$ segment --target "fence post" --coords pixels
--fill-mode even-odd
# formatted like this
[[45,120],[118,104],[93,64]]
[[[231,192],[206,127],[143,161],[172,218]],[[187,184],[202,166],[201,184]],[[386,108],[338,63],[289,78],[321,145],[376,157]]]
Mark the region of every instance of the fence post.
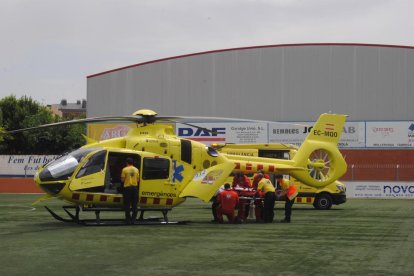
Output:
[[351,179],[354,180],[354,164],[352,164],[351,167]]
[[398,163],[396,166],[396,180],[399,181],[399,170],[400,166]]

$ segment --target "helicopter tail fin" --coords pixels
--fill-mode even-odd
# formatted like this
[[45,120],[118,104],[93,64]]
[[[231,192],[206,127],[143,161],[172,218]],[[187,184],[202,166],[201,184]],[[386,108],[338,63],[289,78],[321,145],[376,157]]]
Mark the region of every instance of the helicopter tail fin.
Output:
[[322,187],[331,183],[344,175],[347,169],[347,165],[337,146],[346,121],[347,115],[337,114],[322,114],[319,118],[294,157],[293,160],[296,166],[306,168],[306,170],[293,172],[291,173],[294,177],[310,186],[317,187]]

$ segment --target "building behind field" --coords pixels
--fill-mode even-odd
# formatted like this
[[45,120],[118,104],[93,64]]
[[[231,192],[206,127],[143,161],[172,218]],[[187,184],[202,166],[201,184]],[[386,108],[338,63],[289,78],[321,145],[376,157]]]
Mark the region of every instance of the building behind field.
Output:
[[414,74],[414,47],[389,45],[353,44],[325,44],[306,44],[272,45],[218,50],[159,59],[107,71],[88,76],[87,81],[88,117],[115,115],[128,115],[141,108],[150,108],[163,115],[207,116],[244,118],[270,121],[303,122],[315,121],[320,114],[326,112],[350,114],[349,120],[358,123],[361,144],[341,147],[350,168],[345,179],[371,179],[414,180]]

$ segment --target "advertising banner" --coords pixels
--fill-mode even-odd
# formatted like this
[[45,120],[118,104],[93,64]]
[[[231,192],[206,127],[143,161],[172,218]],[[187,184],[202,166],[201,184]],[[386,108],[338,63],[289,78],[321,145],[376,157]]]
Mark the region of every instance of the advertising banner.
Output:
[[414,121],[396,121],[374,122],[370,122],[366,121],[366,136],[367,141],[366,146],[371,147],[398,148],[405,148],[414,146]]
[[[297,146],[301,145],[308,134],[312,130],[313,122],[297,122],[293,123],[269,123],[269,143],[281,143],[292,144]],[[341,137],[339,144],[339,148],[358,148],[365,147],[365,122],[346,122]]]
[[[204,129],[192,127],[187,125],[176,123],[176,133],[179,137],[201,142],[207,145],[211,145],[213,143],[239,143],[243,144],[254,143],[267,143],[267,123],[237,122],[230,123],[197,123],[196,125],[206,129]],[[207,131],[207,129],[213,131],[211,132]]]
[[[197,123],[196,125],[206,129],[197,128],[182,124],[177,123],[175,127],[177,136],[194,140],[199,141],[208,145],[215,143],[239,143],[243,144],[252,143],[284,143],[300,146],[308,134],[312,129],[313,122],[271,123],[243,122],[218,122],[216,123]],[[339,143],[339,148],[414,148],[414,121],[383,121],[369,122],[361,121],[359,122],[346,122]],[[137,127],[135,124],[102,124],[88,124],[88,137],[98,141],[125,136],[131,128]]]
[[410,199],[414,199],[414,182],[346,182],[347,193],[347,197],[352,198],[393,198]]
[[100,141],[109,139],[113,138],[122,137],[126,135],[130,129],[135,127],[137,125],[130,123],[132,124],[104,124],[98,123],[100,124],[88,124],[87,131],[88,137],[96,141]]
[[33,176],[40,167],[41,166],[54,160],[59,156],[56,155],[0,155],[0,177],[18,177]]

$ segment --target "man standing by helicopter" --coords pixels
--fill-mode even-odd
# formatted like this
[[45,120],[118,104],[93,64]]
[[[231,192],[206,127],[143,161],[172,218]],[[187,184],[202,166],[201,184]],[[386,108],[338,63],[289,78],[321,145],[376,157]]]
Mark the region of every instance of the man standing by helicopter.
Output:
[[291,182],[287,179],[283,178],[283,175],[276,175],[277,183],[277,189],[278,187],[277,193],[279,197],[285,197],[285,218],[280,222],[285,223],[290,223],[291,221],[292,206],[293,206],[295,199],[298,194],[297,190],[293,183],[294,182]]
[[275,194],[275,188],[272,183],[269,179],[265,178],[263,173],[258,173],[258,181],[259,179],[257,191],[264,194],[263,219],[265,223],[269,223],[273,222],[274,218],[274,213],[275,199],[276,201]]
[[[127,158],[126,160],[127,166],[122,169],[121,176],[121,180],[123,183],[124,190],[123,191],[123,199],[125,214],[125,220],[126,224],[134,224],[137,216],[138,191],[139,175],[139,171],[133,164],[133,158]],[[131,215],[131,208],[132,210],[132,218]]]

